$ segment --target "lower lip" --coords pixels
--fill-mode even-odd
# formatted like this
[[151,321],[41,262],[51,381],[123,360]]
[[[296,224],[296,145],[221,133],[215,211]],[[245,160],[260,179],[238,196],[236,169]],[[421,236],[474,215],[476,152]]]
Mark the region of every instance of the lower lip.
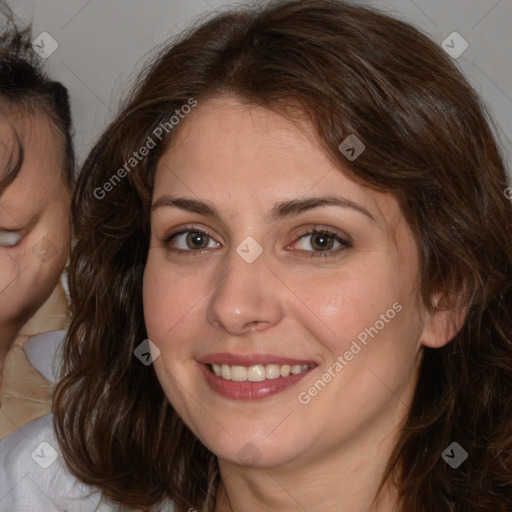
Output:
[[210,370],[208,365],[199,362],[199,367],[205,376],[207,382],[212,390],[224,397],[232,399],[245,400],[256,400],[266,398],[280,393],[293,386],[314,369],[314,367],[295,375],[290,374],[290,377],[281,377],[274,379],[267,379],[263,381],[256,382],[246,381],[236,381],[226,380],[217,376]]

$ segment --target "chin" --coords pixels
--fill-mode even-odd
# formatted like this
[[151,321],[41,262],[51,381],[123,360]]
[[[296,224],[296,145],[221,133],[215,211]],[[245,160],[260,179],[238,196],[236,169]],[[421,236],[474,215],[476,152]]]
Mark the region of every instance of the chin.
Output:
[[256,439],[252,440],[245,435],[238,438],[231,438],[228,442],[224,443],[214,442],[210,450],[217,455],[218,458],[227,462],[245,467],[269,468],[281,466],[291,462],[299,456],[299,445],[287,443],[282,438],[271,441],[263,439],[259,440]]
[[[213,429],[211,418],[204,424],[208,427],[193,429],[194,433],[206,447],[220,459],[239,466],[265,468],[282,466],[294,461],[304,453],[308,444],[312,442],[310,436],[304,435],[304,428],[290,428],[290,424],[286,425],[286,421],[278,427],[283,417],[271,422],[265,422],[265,428],[255,424],[247,424],[243,421],[237,422],[236,429],[230,428],[227,421],[222,422],[222,427],[216,424],[217,428]],[[272,422],[272,427],[266,426]]]

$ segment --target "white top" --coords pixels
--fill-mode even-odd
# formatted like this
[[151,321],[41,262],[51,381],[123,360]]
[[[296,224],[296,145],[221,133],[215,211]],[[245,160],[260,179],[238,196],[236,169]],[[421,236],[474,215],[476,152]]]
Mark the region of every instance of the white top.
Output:
[[24,344],[23,349],[30,362],[48,381],[56,383],[59,378],[59,369],[61,364],[63,343],[67,332],[66,330],[57,330],[30,337]]
[[[83,484],[70,474],[65,464],[53,431],[52,415],[47,415],[25,425],[0,442],[0,512],[120,512],[127,510],[110,503],[101,496],[101,491]],[[65,331],[54,331],[33,337],[27,341],[24,347],[26,354],[33,366],[52,382],[57,381],[62,347]],[[174,508],[170,504],[166,510],[173,512]]]
[[[117,510],[102,500],[100,491],[89,487],[75,479],[66,468],[57,442],[53,432],[52,415],[47,415],[25,425],[0,442],[0,512],[55,512],[59,511],[78,512],[108,512]],[[56,382],[58,377],[57,373],[60,362],[62,346],[66,331],[53,331],[30,338],[23,347],[31,363],[46,378],[52,382]]]
[[0,511],[5,512],[57,512],[61,511],[74,512],[108,512],[117,510],[102,500],[100,491],[88,487],[71,476],[64,464],[52,427],[52,415],[48,415],[30,422],[0,442]]

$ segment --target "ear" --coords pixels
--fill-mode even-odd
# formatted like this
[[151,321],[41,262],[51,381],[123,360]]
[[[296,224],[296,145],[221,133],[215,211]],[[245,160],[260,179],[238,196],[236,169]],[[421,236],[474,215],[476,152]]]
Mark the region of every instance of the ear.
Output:
[[467,309],[461,305],[461,299],[460,295],[449,295],[438,293],[434,298],[434,311],[428,313],[420,340],[423,345],[432,348],[440,348],[447,344],[455,337],[462,327],[467,317]]

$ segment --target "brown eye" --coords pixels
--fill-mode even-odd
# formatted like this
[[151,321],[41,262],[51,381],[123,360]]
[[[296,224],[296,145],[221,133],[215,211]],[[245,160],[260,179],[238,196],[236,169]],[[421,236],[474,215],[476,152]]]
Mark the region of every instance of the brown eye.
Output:
[[329,231],[316,229],[304,234],[300,237],[299,241],[294,244],[299,250],[306,252],[310,252],[312,256],[323,256],[325,257],[337,254],[347,248],[351,247],[351,244],[337,234]]
[[187,246],[192,249],[203,249],[208,246],[209,236],[203,232],[197,231],[188,233],[185,239]]
[[198,254],[202,249],[216,248],[220,245],[212,239],[212,237],[206,232],[202,230],[188,228],[171,234],[163,240],[164,245],[171,251],[181,254]]
[[335,241],[333,236],[329,234],[325,233],[314,233],[311,238],[311,244],[314,249],[320,251],[332,249]]

